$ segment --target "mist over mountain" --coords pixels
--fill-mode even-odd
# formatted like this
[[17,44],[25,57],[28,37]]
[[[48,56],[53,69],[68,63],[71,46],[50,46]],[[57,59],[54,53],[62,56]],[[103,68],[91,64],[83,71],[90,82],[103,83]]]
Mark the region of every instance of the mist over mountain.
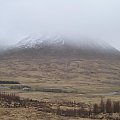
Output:
[[84,37],[76,38],[71,38],[66,36],[58,35],[42,35],[38,34],[40,35],[35,35],[27,36],[23,37],[16,45],[12,46],[9,50],[4,53],[4,55],[14,56],[14,55],[27,57],[27,56],[31,57],[48,56],[80,56],[95,57],[95,56],[99,57],[106,56],[119,56],[120,54],[115,48],[111,46],[107,43],[99,41],[92,40]]
[[0,45],[0,53],[1,53],[9,49],[10,46],[2,45]]

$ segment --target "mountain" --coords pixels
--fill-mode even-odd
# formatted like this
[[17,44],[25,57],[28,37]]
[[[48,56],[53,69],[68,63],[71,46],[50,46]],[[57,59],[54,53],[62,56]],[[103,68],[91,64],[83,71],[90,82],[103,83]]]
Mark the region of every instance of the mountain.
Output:
[[11,56],[18,55],[16,56],[21,56],[21,55],[25,57],[27,56],[31,57],[48,56],[75,56],[80,57],[84,56],[89,57],[107,57],[111,56],[112,57],[119,56],[120,54],[117,50],[108,44],[103,42],[92,40],[91,40],[84,38],[71,38],[63,36],[57,35],[34,35],[32,36],[27,36],[21,39],[13,48],[6,52],[7,55]]
[[65,45],[64,44],[64,42],[63,38],[62,38],[59,36],[27,36],[25,37],[21,40],[20,40],[16,46],[20,48],[42,48],[48,46]]

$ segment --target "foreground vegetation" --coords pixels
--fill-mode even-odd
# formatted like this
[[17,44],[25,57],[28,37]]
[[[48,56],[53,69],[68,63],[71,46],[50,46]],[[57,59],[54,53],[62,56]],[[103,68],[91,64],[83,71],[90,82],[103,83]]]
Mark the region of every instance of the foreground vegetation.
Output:
[[120,101],[112,101],[111,99],[107,99],[107,101],[104,101],[101,97],[101,102],[99,103],[91,104],[87,104],[83,102],[75,102],[67,101],[69,102],[62,101],[64,102],[53,102],[41,101],[30,99],[20,98],[20,97],[13,94],[0,93],[0,106],[4,108],[28,108],[37,109],[35,110],[40,111],[45,113],[49,113],[61,116],[68,117],[78,117],[83,118],[100,119],[108,119],[119,120],[120,118]]

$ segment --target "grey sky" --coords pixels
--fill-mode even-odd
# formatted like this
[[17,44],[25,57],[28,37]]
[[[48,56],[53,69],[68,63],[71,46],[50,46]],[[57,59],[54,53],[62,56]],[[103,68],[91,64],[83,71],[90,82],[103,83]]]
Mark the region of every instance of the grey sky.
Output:
[[64,34],[70,36],[77,36],[79,37],[81,35],[86,36],[91,38],[89,39],[103,40],[108,42],[117,48],[120,49],[120,0],[0,0],[0,43],[3,44],[13,44],[18,42],[24,36],[36,33],[45,34],[43,33]]

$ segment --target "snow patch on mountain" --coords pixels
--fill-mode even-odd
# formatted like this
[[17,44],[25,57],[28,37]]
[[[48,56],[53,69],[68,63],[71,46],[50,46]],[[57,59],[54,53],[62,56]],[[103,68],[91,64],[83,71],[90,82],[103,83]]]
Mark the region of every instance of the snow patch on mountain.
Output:
[[55,49],[59,48],[63,49],[64,46],[64,48],[68,48],[73,49],[74,47],[74,50],[77,49],[85,51],[87,50],[88,51],[98,51],[104,53],[106,51],[117,51],[116,49],[107,43],[100,41],[96,40],[92,40],[84,37],[75,38],[71,38],[63,36],[57,35],[42,35],[38,34],[36,35],[26,36],[20,40],[18,44],[17,43],[16,48],[39,48],[52,47],[54,48],[55,46]]
[[64,41],[63,38],[62,38],[59,36],[49,36],[41,35],[38,35],[34,36],[25,36],[24,39],[23,37],[21,41],[20,39],[20,41],[17,45],[17,47],[32,48],[38,47],[41,48],[47,46],[52,46],[56,45],[54,46],[59,45],[64,45]]

